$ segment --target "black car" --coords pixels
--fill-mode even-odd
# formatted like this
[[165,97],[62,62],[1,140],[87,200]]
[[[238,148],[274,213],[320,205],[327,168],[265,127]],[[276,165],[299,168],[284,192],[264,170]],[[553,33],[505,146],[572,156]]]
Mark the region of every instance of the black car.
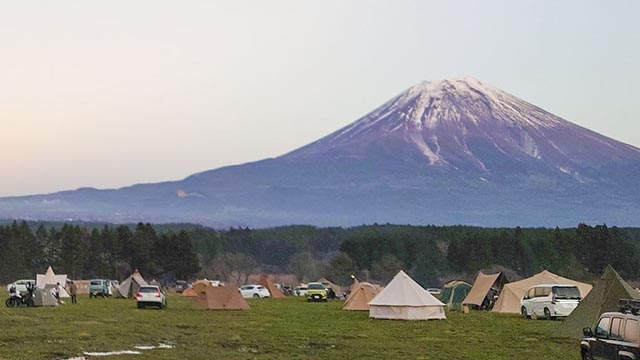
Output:
[[621,312],[606,312],[601,315],[594,330],[587,328],[582,329],[584,337],[581,340],[581,349],[582,359],[595,360],[631,360],[640,359],[640,301],[634,300],[621,300]]

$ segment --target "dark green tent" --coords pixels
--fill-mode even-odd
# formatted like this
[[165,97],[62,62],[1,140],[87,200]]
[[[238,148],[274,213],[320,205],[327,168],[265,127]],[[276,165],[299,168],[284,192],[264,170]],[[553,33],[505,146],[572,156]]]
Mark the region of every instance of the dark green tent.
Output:
[[596,282],[590,293],[582,300],[578,306],[565,320],[558,329],[560,336],[578,338],[582,337],[582,329],[586,327],[592,327],[602,313],[612,311],[619,311],[618,303],[620,299],[640,299],[640,294],[624,280],[619,275],[609,264],[602,275]]
[[455,280],[445,284],[442,291],[440,300],[447,305],[449,309],[455,309],[460,310],[462,306],[462,302],[470,291],[472,287],[470,284],[463,281]]

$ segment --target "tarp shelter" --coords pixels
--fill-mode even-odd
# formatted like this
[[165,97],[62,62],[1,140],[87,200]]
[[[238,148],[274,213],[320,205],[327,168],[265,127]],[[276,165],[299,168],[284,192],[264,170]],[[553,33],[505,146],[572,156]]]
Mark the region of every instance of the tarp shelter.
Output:
[[114,295],[118,297],[125,298],[133,298],[138,291],[142,286],[148,285],[144,278],[140,274],[137,270],[132,274],[125,280],[116,288],[117,291]]
[[197,292],[192,288],[187,288],[182,292],[182,296],[185,297],[194,297],[198,296]]
[[285,298],[284,292],[283,294],[270,279],[268,275],[264,274],[263,274],[257,284],[261,285],[267,289],[270,293],[271,294],[271,298]]
[[56,298],[52,294],[52,290],[56,287],[53,285],[46,285],[44,289],[36,288],[34,292],[34,298],[33,298],[35,306],[57,306],[58,304]]
[[369,302],[370,308],[370,318],[389,319],[412,320],[445,319],[444,304],[430,294],[416,282],[407,274],[401,270],[392,280],[373,300]]
[[198,297],[196,299],[196,307],[201,309],[218,310],[249,310],[250,308],[248,304],[241,294],[238,288],[231,286],[222,286],[218,287],[208,286],[203,291],[198,293]]
[[462,303],[464,305],[470,305],[476,308],[486,309],[491,302],[493,296],[501,291],[506,283],[508,283],[508,279],[501,273],[487,275],[479,271],[473,286]]
[[357,282],[351,287],[351,291],[344,304],[342,308],[343,310],[362,311],[370,311],[369,302],[373,300],[379,292],[378,288],[372,284],[365,282]]
[[470,291],[472,287],[469,283],[463,281],[457,280],[452,281],[444,285],[441,295],[440,300],[447,305],[448,309],[460,309],[463,301],[467,295]]
[[69,298],[70,296],[64,287],[66,286],[67,279],[67,275],[56,275],[53,270],[51,266],[49,266],[45,274],[36,274],[36,287],[41,289],[45,289],[46,285],[55,285],[59,284],[59,292],[61,298]]
[[509,283],[505,285],[492,310],[492,311],[502,313],[520,313],[521,306],[520,302],[527,290],[536,285],[547,284],[553,284],[574,285],[578,287],[583,298],[591,291],[592,285],[565,278],[545,270],[529,278],[520,281]]
[[612,311],[619,311],[618,303],[620,299],[640,299],[640,295],[609,265],[604,271],[601,277],[596,281],[592,291],[582,300],[578,306],[565,320],[558,329],[558,334],[562,336],[577,338],[583,337],[582,329],[586,327],[592,327],[602,313]]

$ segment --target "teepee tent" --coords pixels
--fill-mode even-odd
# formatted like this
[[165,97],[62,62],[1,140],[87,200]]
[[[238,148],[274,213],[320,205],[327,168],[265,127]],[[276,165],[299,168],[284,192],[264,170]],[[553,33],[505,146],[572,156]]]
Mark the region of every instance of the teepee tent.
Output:
[[220,286],[216,287],[212,286],[208,286],[203,291],[198,293],[198,297],[196,298],[196,307],[203,309],[216,310],[249,310],[250,308],[248,304],[241,294],[238,288],[229,286]]
[[463,305],[470,305],[476,308],[486,308],[489,306],[491,299],[495,294],[500,292],[508,281],[506,277],[501,273],[487,275],[481,272],[479,272],[473,285],[466,297],[462,302]]
[[463,301],[469,292],[471,290],[472,286],[466,282],[458,280],[454,280],[449,282],[445,284],[441,294],[440,300],[447,305],[448,309],[460,309]]
[[36,287],[41,289],[45,289],[46,285],[59,285],[59,292],[61,298],[69,298],[70,296],[65,289],[66,284],[67,280],[67,275],[56,275],[53,270],[51,266],[49,266],[45,274],[36,274]]
[[582,329],[586,327],[592,327],[602,313],[612,311],[619,311],[618,303],[620,299],[640,299],[640,295],[609,265],[605,269],[603,274],[596,282],[591,292],[582,300],[578,306],[565,320],[558,329],[558,334],[562,336],[578,338],[582,337]]
[[369,302],[372,301],[379,292],[378,288],[372,284],[365,282],[357,282],[351,287],[351,291],[344,304],[342,308],[343,310],[362,311],[370,311]]
[[133,274],[132,274],[117,287],[115,296],[123,298],[133,298],[140,288],[141,286],[148,285],[145,280],[136,269]]
[[519,281],[506,284],[503,289],[492,310],[493,312],[508,313],[520,313],[521,307],[520,302],[527,290],[536,285],[549,284],[553,284],[574,285],[578,287],[583,298],[591,291],[592,285],[565,278],[545,270],[529,278]]
[[258,282],[258,285],[262,285],[265,288],[270,292],[271,298],[285,298],[285,296],[275,285],[266,274],[263,274]]
[[412,320],[444,319],[446,318],[444,310],[445,305],[426,291],[407,274],[401,270],[392,280],[373,300],[369,302],[370,308],[370,318]]

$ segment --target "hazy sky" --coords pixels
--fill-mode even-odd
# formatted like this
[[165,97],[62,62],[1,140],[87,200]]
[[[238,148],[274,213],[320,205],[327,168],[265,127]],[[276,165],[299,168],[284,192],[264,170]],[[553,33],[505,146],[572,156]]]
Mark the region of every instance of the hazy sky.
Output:
[[192,173],[222,166],[277,156],[315,140],[359,118],[398,93],[419,81],[469,76],[501,88],[566,119],[625,142],[640,146],[640,91],[640,29],[638,25],[640,1],[407,1],[402,0],[244,1],[16,1],[0,1],[0,196],[49,192],[86,186],[118,187],[136,183],[180,179]]

